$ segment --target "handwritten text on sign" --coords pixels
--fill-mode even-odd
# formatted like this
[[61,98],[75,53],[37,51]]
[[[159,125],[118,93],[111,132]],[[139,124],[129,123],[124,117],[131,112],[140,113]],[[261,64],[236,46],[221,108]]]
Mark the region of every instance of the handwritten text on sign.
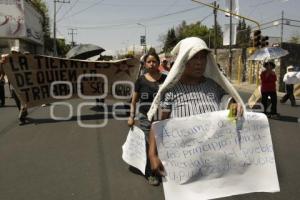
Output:
[[130,165],[135,167],[139,169],[143,174],[145,174],[146,160],[146,150],[145,135],[143,131],[139,128],[136,126],[134,126],[133,129],[130,129],[127,137],[126,141],[122,147],[123,152],[122,157],[124,161]]
[[[277,175],[272,143],[267,119],[263,114],[253,113],[249,113],[245,114],[245,120],[240,121],[236,124],[231,122],[227,119],[227,111],[221,111],[184,118],[173,119],[160,122],[154,125],[159,156],[163,163],[167,174],[165,186],[165,194],[167,190],[172,193],[170,199],[179,198],[181,194],[174,195],[174,186],[178,192],[185,188],[189,192],[193,191],[190,187],[195,189],[193,197],[212,198],[259,191],[272,192],[279,190]],[[222,188],[215,189],[218,185],[222,185]],[[255,183],[250,180],[256,179]],[[196,185],[200,187],[192,187]],[[201,196],[197,196],[200,192]]]

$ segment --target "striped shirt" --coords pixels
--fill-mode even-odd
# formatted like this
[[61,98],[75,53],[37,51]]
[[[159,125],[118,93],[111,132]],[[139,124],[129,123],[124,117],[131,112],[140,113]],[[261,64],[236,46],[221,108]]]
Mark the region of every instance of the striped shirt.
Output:
[[161,107],[163,110],[167,110],[171,112],[170,114],[170,118],[180,117],[184,117],[203,113],[216,111],[220,110],[220,105],[222,96],[226,94],[223,88],[222,88],[214,81],[212,79],[206,78],[205,81],[199,84],[184,84],[180,81],[173,87],[165,92],[161,100]]

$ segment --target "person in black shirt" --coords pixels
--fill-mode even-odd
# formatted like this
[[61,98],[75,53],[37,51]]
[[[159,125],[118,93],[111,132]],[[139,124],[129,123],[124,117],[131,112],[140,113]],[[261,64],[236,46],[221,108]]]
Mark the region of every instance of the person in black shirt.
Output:
[[[159,56],[154,52],[150,52],[144,56],[144,62],[146,70],[146,73],[138,78],[135,84],[134,92],[132,98],[130,112],[130,116],[128,120],[128,124],[131,128],[135,122],[134,120],[136,112],[137,103],[139,102],[138,117],[140,129],[141,128],[145,134],[146,142],[146,148],[148,153],[148,137],[151,125],[151,122],[147,118],[147,113],[158,90],[160,84],[166,79],[166,75],[160,73],[158,69],[160,63]],[[154,176],[151,170],[149,160],[147,155],[146,177],[148,180],[149,184],[154,185],[158,185],[159,181],[158,177]]]

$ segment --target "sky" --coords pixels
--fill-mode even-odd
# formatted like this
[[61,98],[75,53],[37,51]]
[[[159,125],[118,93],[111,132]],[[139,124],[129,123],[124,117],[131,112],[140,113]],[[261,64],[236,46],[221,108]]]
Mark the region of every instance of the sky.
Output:
[[[65,38],[67,42],[71,42],[70,28],[75,28],[74,42],[79,43],[90,43],[98,45],[106,49],[106,54],[113,54],[130,49],[134,46],[137,50],[140,42],[140,36],[146,34],[146,43],[157,48],[162,46],[161,37],[165,35],[170,28],[177,27],[184,19],[188,24],[203,20],[202,24],[211,27],[214,21],[213,12],[212,8],[199,4],[190,0],[110,0],[70,0],[70,3],[57,3],[57,37],[61,38]],[[259,22],[261,24],[275,20],[280,19],[282,11],[284,11],[284,18],[296,20],[300,19],[300,0],[239,0],[239,10],[240,14]],[[300,27],[290,26],[284,26],[283,39],[285,42],[293,35],[300,35]],[[263,35],[267,35],[271,37],[280,37],[281,33],[281,25],[268,28],[262,30]],[[217,18],[218,22],[222,27],[229,23],[229,19],[220,11]],[[53,25],[53,19],[54,5],[53,0],[45,0],[48,6],[51,23]],[[217,2],[221,8],[225,8],[225,0],[218,0]],[[290,21],[290,25],[300,26],[300,22]],[[200,0],[206,3],[212,3],[214,0]],[[251,22],[245,22],[252,27],[257,26]],[[264,28],[272,25],[272,23],[261,26]],[[239,22],[234,18],[233,23]]]

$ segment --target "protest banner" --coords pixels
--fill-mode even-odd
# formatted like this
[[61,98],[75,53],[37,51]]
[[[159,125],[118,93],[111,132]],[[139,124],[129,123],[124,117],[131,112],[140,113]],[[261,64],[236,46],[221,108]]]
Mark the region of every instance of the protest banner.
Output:
[[227,117],[229,111],[218,111],[189,117],[169,119],[152,124],[155,132],[158,153],[166,172],[166,181],[163,183],[165,196],[166,200],[192,200],[211,199],[246,193],[259,192],[275,192],[279,191],[279,186],[272,143],[268,121],[265,115],[258,113],[254,113],[246,112],[243,119],[241,119],[236,122],[231,122]]
[[261,99],[261,90],[260,88],[262,87],[258,86],[254,91],[248,100],[248,106],[251,108],[253,108],[257,102]]
[[[4,65],[4,70],[9,80],[22,102],[27,104],[27,107],[32,107],[46,103],[50,103],[65,98],[63,97],[69,95],[73,98],[91,98],[91,97],[108,99],[113,98],[113,94],[130,99],[132,90],[132,82],[134,82],[137,76],[139,68],[138,67],[139,63],[137,59],[126,59],[115,61],[103,61],[93,62],[81,60],[73,60],[46,56],[14,54],[8,56]],[[121,82],[115,86],[116,82]]]
[[143,131],[139,128],[137,126],[133,126],[133,128],[129,130],[129,132],[126,141],[123,145],[122,148],[123,152],[122,155],[122,159],[128,164],[137,168],[138,169],[145,175],[146,162],[146,150],[145,135]]

